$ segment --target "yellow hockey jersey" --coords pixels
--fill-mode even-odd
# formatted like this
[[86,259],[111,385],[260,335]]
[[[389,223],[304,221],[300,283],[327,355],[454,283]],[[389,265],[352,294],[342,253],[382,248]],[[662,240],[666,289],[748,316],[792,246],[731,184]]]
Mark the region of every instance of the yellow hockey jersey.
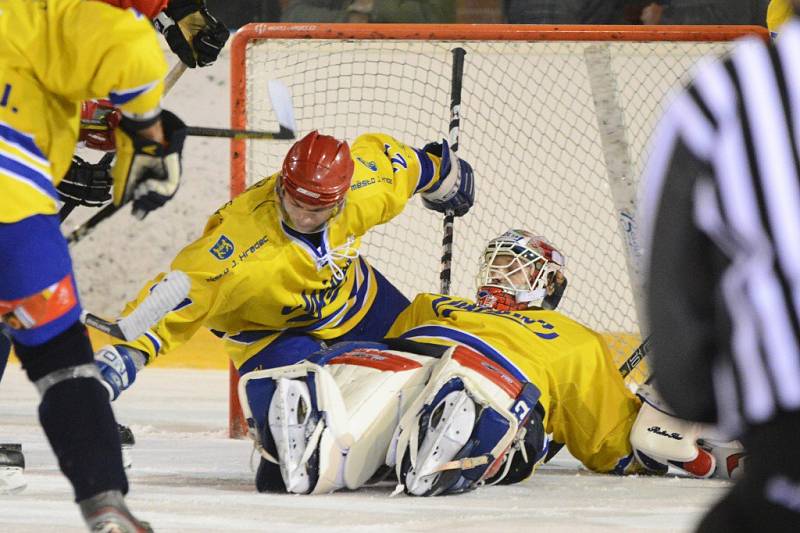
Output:
[[793,14],[792,0],[771,0],[768,6],[767,15],[767,25],[773,37],[777,35],[778,28],[786,22]]
[[144,115],[157,111],[163,90],[162,83],[167,64],[150,21],[132,10],[122,10],[98,1],[74,0],[0,0],[0,192],[0,223],[11,223],[36,214],[55,214],[60,206],[55,188],[69,167],[78,137],[80,100],[108,97],[126,113]]
[[[257,183],[212,215],[202,236],[179,252],[170,267],[187,272],[192,281],[188,299],[165,317],[147,334],[129,345],[146,353],[149,360],[184,343],[203,325],[224,339],[233,362],[237,368],[287,330],[306,333],[320,339],[333,339],[348,332],[363,318],[374,302],[377,290],[375,275],[370,265],[358,255],[360,239],[370,228],[388,221],[401,212],[412,194],[427,190],[439,181],[439,158],[409,147],[386,134],[365,134],[351,144],[351,155],[355,163],[354,177],[343,207],[327,224],[319,247],[283,223],[279,199],[275,189],[277,173]],[[123,314],[131,312],[163,274],[144,287],[136,300],[128,304]]]
[[463,344],[490,357],[501,357],[508,361],[541,392],[540,401],[545,411],[544,427],[555,441],[565,443],[570,452],[587,467],[598,472],[610,472],[632,452],[628,436],[640,408],[640,401],[628,390],[614,365],[611,353],[601,335],[555,311],[532,310],[505,312],[479,306],[469,300],[434,294],[420,294],[397,318],[387,335],[443,345]]

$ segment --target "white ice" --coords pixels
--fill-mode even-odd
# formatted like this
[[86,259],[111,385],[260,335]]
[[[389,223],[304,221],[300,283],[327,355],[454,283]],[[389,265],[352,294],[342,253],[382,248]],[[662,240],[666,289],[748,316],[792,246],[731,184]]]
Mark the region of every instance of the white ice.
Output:
[[[390,483],[358,491],[319,496],[259,494],[254,490],[249,441],[227,439],[227,372],[149,369],[140,373],[135,384],[114,405],[119,420],[131,426],[137,438],[130,477],[131,491],[128,500],[132,509],[161,532],[246,531],[292,532],[315,531],[513,531],[590,532],[690,531],[705,509],[728,488],[728,483],[716,480],[705,481],[677,478],[619,477],[592,474],[584,470],[564,451],[525,483],[509,487],[485,487],[465,495],[431,498],[390,497],[393,487]],[[38,395],[18,366],[9,366],[0,389],[0,442],[21,442],[26,456],[28,488],[20,494],[0,496],[0,532],[82,531],[82,523],[68,483],[61,474],[37,420]]]

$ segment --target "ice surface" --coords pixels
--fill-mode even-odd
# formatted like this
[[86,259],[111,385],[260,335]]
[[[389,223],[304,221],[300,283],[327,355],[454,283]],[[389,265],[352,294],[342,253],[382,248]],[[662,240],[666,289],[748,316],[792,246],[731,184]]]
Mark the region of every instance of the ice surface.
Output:
[[[590,474],[564,452],[522,484],[509,487],[486,487],[465,495],[433,498],[388,497],[394,487],[388,484],[354,492],[317,496],[275,495],[258,494],[253,487],[249,441],[227,439],[227,372],[149,369],[140,373],[135,384],[114,406],[120,421],[131,426],[136,436],[129,502],[132,509],[161,532],[248,531],[290,532],[321,531],[501,531],[594,532],[690,531],[706,507],[729,486],[725,481],[674,478],[618,477]],[[0,532],[82,531],[82,524],[68,484],[60,472],[36,419],[37,393],[18,366],[9,366],[0,389],[0,442],[21,441],[26,456],[28,488],[20,494],[0,497]]]

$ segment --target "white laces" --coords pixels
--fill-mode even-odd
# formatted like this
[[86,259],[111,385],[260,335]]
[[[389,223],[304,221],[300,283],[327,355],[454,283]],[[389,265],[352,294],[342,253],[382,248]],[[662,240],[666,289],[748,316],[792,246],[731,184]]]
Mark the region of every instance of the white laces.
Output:
[[316,258],[316,266],[318,271],[323,269],[326,265],[330,267],[333,277],[337,281],[341,281],[345,275],[345,270],[338,265],[335,261],[341,259],[353,261],[359,257],[359,251],[353,247],[355,240],[354,236],[349,236],[344,244],[330,250],[324,255]]

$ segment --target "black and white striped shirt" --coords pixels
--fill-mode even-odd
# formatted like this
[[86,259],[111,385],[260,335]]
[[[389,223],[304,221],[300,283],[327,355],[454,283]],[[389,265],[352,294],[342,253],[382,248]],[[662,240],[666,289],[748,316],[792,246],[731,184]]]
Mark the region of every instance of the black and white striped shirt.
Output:
[[652,155],[643,179],[640,212],[646,254],[648,313],[652,334],[656,382],[667,400],[682,417],[716,423],[736,433],[745,425],[766,422],[779,412],[800,411],[800,24],[797,17],[783,27],[775,48],[754,37],[741,41],[726,60],[709,62],[699,67],[691,84],[676,98],[665,115],[652,144]]

